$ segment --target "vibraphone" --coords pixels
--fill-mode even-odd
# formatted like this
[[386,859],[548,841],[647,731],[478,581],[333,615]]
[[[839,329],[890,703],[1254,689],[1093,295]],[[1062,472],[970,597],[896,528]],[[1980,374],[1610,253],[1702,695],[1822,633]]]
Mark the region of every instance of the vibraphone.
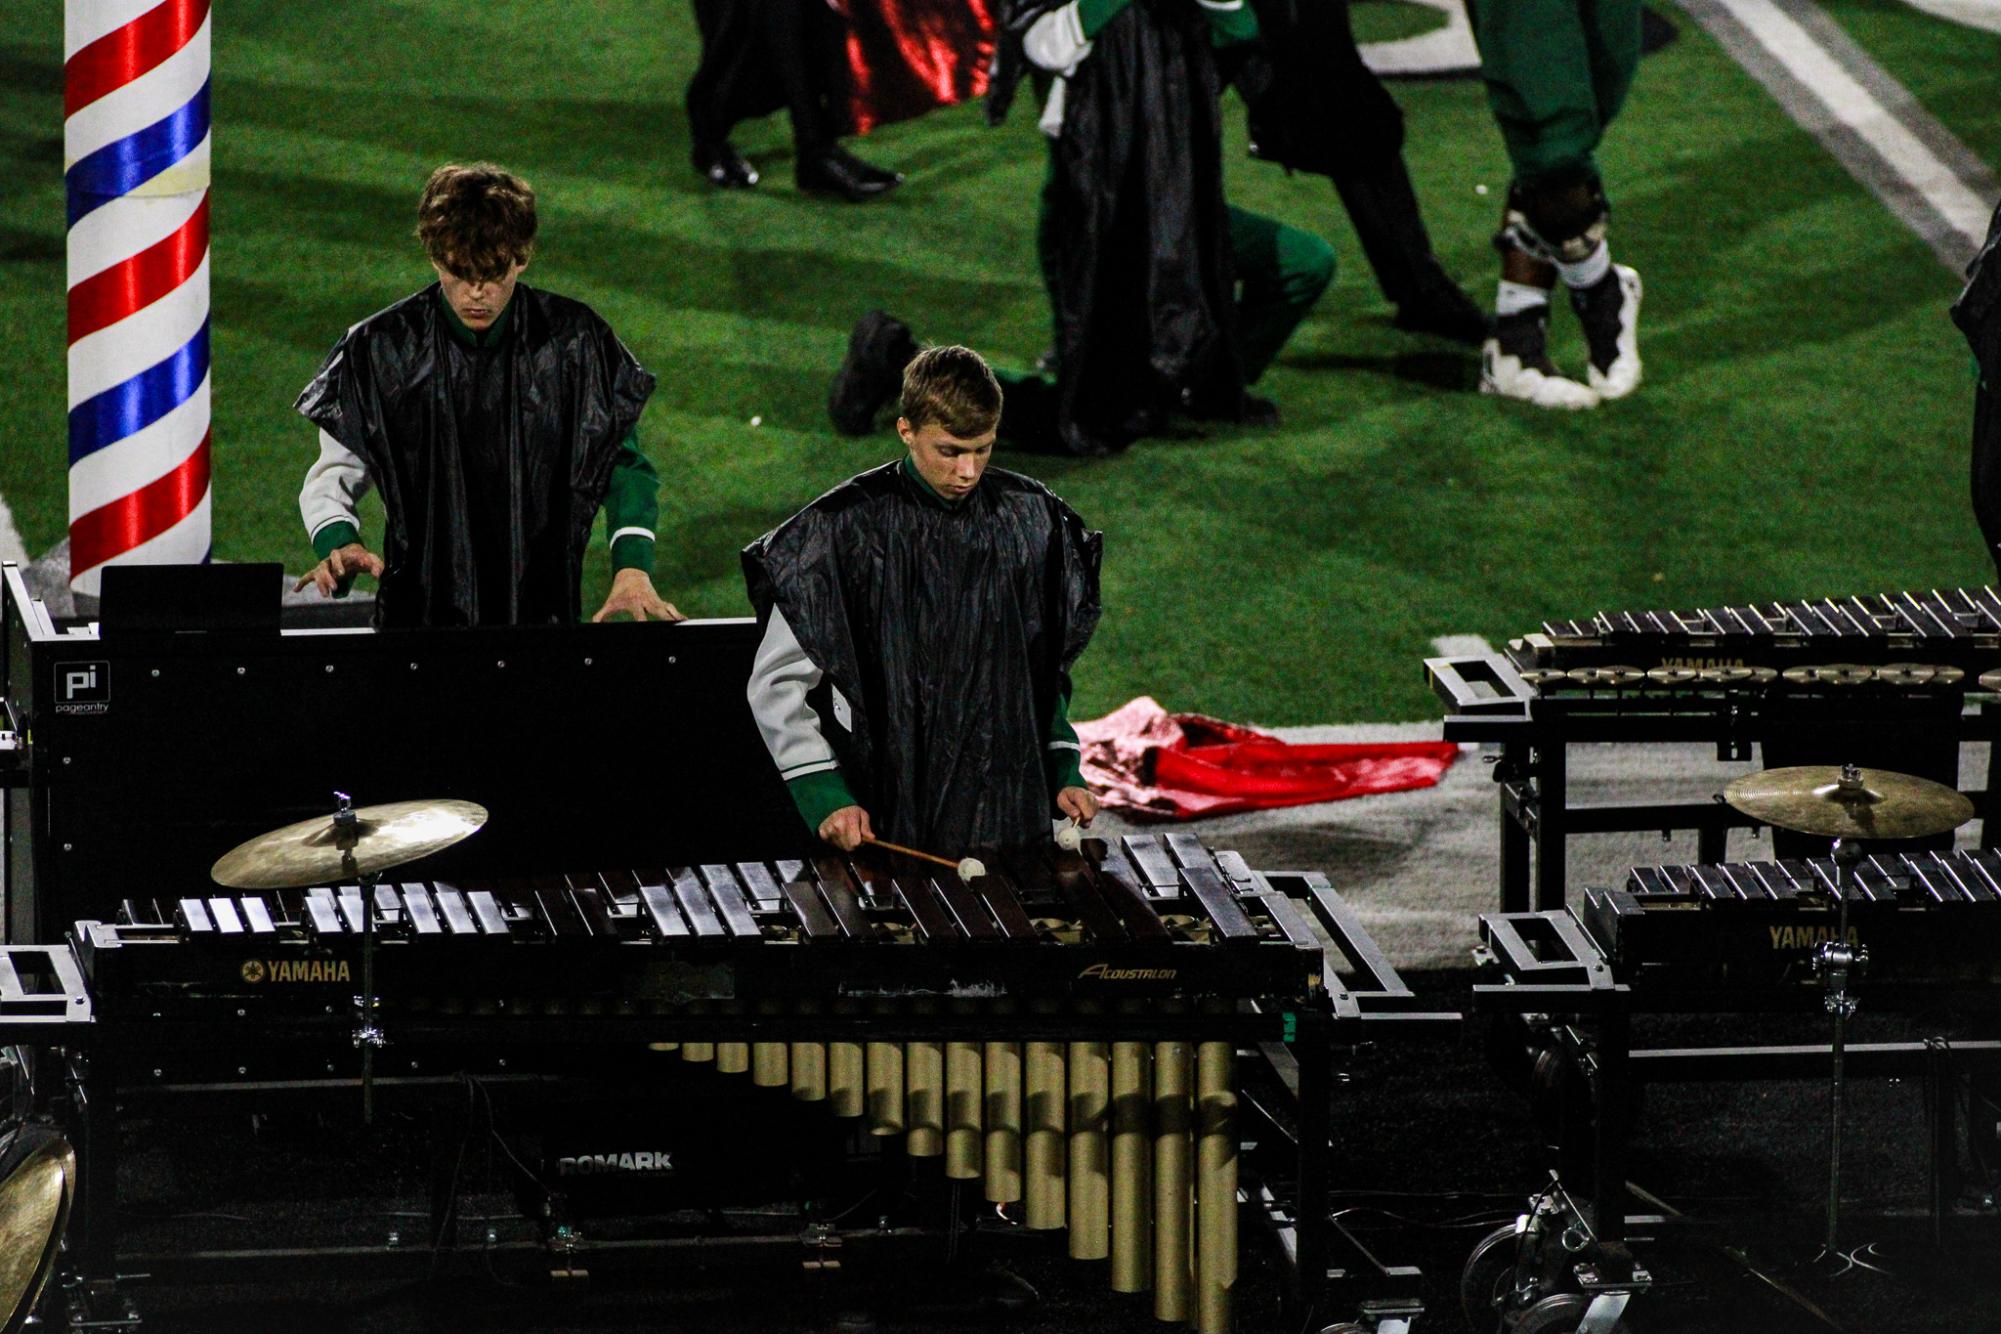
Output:
[[[1833,1057],[1828,1044],[1635,1047],[1633,1021],[1647,1015],[1718,1012],[1819,1014],[1834,1001],[1812,963],[1817,949],[1837,936],[1836,883],[1848,901],[1846,942],[1867,950],[1866,964],[1848,989],[1866,1013],[2001,1013],[2001,855],[1980,851],[1866,856],[1842,876],[1832,859],[1635,866],[1621,886],[1588,888],[1564,909],[1483,915],[1482,979],[1474,988],[1474,1010],[1512,1022],[1520,1043],[1496,1043],[1495,1054],[1514,1060],[1555,1124],[1558,1187],[1541,1204],[1558,1227],[1574,1223],[1592,1241],[1584,1261],[1609,1285],[1646,1286],[1626,1248],[1629,1150],[1635,1089],[1648,1082],[1829,1077]],[[1845,1048],[1848,1075],[1914,1077],[1947,1089],[1950,1075],[1941,1043],[1865,1041]],[[1957,1196],[1952,1097],[1932,1095],[1932,1195],[1936,1222]],[[2001,1042],[1954,1039],[1950,1061],[1990,1068],[2001,1055]],[[1496,1274],[1471,1272],[1514,1248],[1495,1242],[1468,1269],[1469,1290],[1489,1291]]]
[[1550,621],[1497,654],[1427,660],[1430,683],[1447,708],[1445,738],[1498,745],[1502,852],[1501,909],[1560,908],[1566,892],[1565,838],[1574,833],[1693,828],[1699,861],[1720,862],[1727,830],[1749,821],[1713,803],[1577,806],[1569,802],[1567,748],[1573,742],[1711,742],[1719,760],[1748,760],[1755,744],[1802,744],[1833,735],[1860,746],[1923,744],[1948,754],[1963,740],[1992,739],[1996,726],[1984,705],[1967,712],[1968,695],[2001,690],[2001,593],[1980,587],[1677,611],[1602,612],[1586,620]]
[[[389,1039],[375,1066],[386,1078],[440,1068],[440,1048],[471,1069],[538,1047],[612,1043],[643,1061],[702,1065],[857,1121],[1020,1213],[1028,1229],[1066,1229],[1071,1256],[1107,1259],[1115,1291],[1152,1291],[1156,1315],[1211,1331],[1229,1328],[1236,1261],[1238,1192],[1237,1051],[1269,1040],[1297,1054],[1299,1149],[1295,1183],[1257,1193],[1305,1282],[1324,1274],[1329,1037],[1350,1021],[1414,1011],[1413,1000],[1322,876],[1253,872],[1240,857],[1173,835],[986,859],[993,873],[965,884],[900,859],[743,863],[460,883],[422,882],[127,900],[119,923],[78,922],[68,947],[12,947],[0,956],[0,1037],[28,1032],[81,1054],[70,1066],[86,1115],[150,1084],[188,1082],[224,1051],[231,1080],[296,1079],[333,1063],[350,1089],[365,924],[372,925],[377,1024]],[[102,1125],[81,1126],[85,1179],[70,1245],[85,1273],[116,1273],[113,1141]],[[18,984],[30,973],[45,979],[40,995]]]

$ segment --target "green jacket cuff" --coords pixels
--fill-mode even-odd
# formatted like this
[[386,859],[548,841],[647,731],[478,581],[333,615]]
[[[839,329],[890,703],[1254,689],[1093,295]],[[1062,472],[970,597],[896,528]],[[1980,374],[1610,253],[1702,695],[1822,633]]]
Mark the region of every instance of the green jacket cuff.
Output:
[[1049,783],[1052,803],[1055,795],[1067,787],[1087,787],[1081,774],[1080,751],[1067,748],[1051,748],[1046,753],[1046,771]]
[[613,570],[638,569],[651,573],[654,566],[656,544],[655,540],[634,534],[621,537],[612,544],[611,553]]
[[788,781],[788,789],[802,817],[810,830],[817,834],[821,824],[832,813],[847,806],[858,804],[837,768],[804,775]]
[[336,550],[344,546],[360,542],[360,535],[356,526],[343,520],[336,520],[321,527],[311,538],[317,560],[324,561]]
[[1079,25],[1086,40],[1094,39],[1111,20],[1129,4],[1130,0],[1077,0]]
[[1234,45],[1254,40],[1260,36],[1260,30],[1254,11],[1247,0],[1240,9],[1220,11],[1205,8],[1204,12],[1211,24],[1213,45],[1221,47]]

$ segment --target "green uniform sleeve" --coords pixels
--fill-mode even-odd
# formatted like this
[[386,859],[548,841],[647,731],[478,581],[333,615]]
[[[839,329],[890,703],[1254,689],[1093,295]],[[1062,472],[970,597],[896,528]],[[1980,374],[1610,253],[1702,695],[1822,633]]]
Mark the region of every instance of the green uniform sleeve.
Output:
[[1077,11],[1079,26],[1086,41],[1093,39],[1114,17],[1128,6],[1131,0],[1077,0]]
[[622,443],[604,501],[606,532],[611,549],[614,570],[635,568],[651,572],[654,564],[659,507],[657,470],[638,448],[635,429]]
[[[361,536],[356,526],[343,520],[336,520],[326,524],[313,534],[312,541],[317,561],[323,562],[336,550],[344,546],[361,542]],[[337,581],[333,597],[344,598],[348,596],[355,576],[350,575]]]
[[1066,693],[1058,696],[1047,737],[1051,745],[1045,752],[1046,774],[1052,801],[1057,793],[1066,787],[1086,787],[1081,771],[1081,755],[1076,731],[1067,718],[1069,697]]
[[838,769],[829,769],[788,780],[788,790],[808,828],[816,833],[827,816],[847,806],[858,804]]
[[1203,0],[1197,2],[1211,25],[1213,44],[1219,47],[1255,40],[1259,35],[1257,19],[1248,0]]
[[343,520],[336,520],[324,525],[313,536],[312,541],[317,560],[324,561],[336,550],[344,546],[361,542],[361,537],[356,526]]

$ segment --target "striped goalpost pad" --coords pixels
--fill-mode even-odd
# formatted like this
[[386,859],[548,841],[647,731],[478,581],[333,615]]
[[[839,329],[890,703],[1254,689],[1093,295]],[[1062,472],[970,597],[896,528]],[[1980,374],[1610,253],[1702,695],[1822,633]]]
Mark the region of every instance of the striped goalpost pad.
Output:
[[187,563],[207,561],[211,549],[209,212],[210,156],[210,0],[65,0],[65,171],[67,191],[69,523],[72,589],[96,597],[103,567],[113,563]]

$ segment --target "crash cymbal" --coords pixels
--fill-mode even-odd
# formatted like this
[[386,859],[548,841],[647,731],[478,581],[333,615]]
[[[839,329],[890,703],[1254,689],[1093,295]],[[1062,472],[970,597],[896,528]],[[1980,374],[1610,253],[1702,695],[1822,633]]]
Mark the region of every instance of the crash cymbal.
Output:
[[1688,684],[1697,680],[1701,674],[1697,668],[1659,666],[1646,670],[1646,676],[1649,682],[1657,685],[1676,686]]
[[0,1333],[9,1334],[24,1328],[56,1259],[74,1192],[75,1156],[69,1144],[50,1127],[26,1126],[17,1131],[0,1162]]
[[1774,769],[1738,778],[1725,787],[1724,798],[1731,807],[1766,824],[1804,834],[1832,838],[1895,839],[1923,837],[1955,829],[1973,816],[1972,802],[1951,787],[1911,775],[1845,766],[1803,766]]
[[1571,683],[1568,671],[1560,668],[1529,668],[1521,671],[1520,675],[1525,684],[1542,689],[1560,687]]
[[456,844],[478,830],[488,819],[487,809],[475,803],[455,800],[416,800],[356,808],[352,835],[353,871],[347,872],[336,815],[317,817],[266,833],[243,843],[215,862],[210,874],[219,885],[243,889],[299,888],[336,882],[344,873],[372,875],[416,860]]

